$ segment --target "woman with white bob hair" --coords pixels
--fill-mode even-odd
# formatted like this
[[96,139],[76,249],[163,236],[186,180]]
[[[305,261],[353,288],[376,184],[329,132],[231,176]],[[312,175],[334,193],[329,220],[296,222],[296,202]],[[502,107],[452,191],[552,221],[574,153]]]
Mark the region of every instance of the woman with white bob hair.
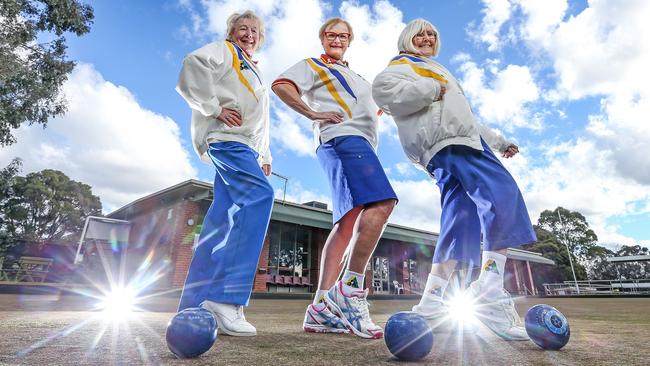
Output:
[[528,339],[510,296],[503,288],[506,249],[537,241],[524,201],[515,181],[492,151],[490,146],[501,153],[504,158],[510,158],[518,152],[518,146],[480,124],[473,115],[469,104],[459,83],[448,70],[431,58],[438,55],[441,43],[439,33],[431,23],[423,19],[417,19],[410,22],[401,33],[398,42],[399,53],[375,79],[373,85],[373,96],[378,106],[395,119],[403,149],[410,160],[417,166],[425,170],[435,179],[440,190],[442,210],[440,232],[433,259],[433,264],[420,303],[413,308],[437,326],[446,323],[448,309],[443,299],[443,292],[448,284],[450,275],[460,261],[471,268],[481,260],[481,234],[483,241],[482,264],[478,279],[470,285],[469,292],[477,306],[477,315],[482,322],[505,340],[524,340]]
[[194,147],[201,159],[215,167],[214,198],[203,222],[198,244],[193,256],[178,309],[201,306],[213,312],[217,318],[221,333],[236,336],[254,336],[257,330],[243,316],[243,307],[248,305],[258,261],[271,214],[274,193],[265,176],[271,175],[271,156],[269,148],[269,96],[256,63],[251,57],[264,40],[264,25],[261,19],[250,11],[232,14],[227,21],[227,36],[225,40],[211,43],[190,53],[185,59],[176,89],[193,110],[191,130]]

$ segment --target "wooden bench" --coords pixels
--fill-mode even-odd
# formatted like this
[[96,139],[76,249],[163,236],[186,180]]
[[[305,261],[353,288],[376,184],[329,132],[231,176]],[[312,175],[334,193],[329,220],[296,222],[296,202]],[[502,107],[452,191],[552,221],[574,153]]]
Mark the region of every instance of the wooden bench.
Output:
[[44,282],[46,278],[53,260],[52,258],[30,257],[23,256],[18,261],[18,268],[16,269],[15,280],[17,282]]

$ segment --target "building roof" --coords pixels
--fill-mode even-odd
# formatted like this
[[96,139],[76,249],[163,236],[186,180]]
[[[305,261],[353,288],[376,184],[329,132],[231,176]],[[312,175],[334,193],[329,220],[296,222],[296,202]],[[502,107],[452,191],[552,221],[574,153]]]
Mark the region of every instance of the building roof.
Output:
[[167,204],[182,200],[200,200],[206,198],[211,198],[213,185],[210,183],[191,179],[150,194],[144,197],[138,199],[106,215],[107,217],[117,219],[124,219],[126,220],[142,211],[149,209],[153,205]]
[[[318,208],[290,202],[285,202],[276,199],[274,205],[272,212],[271,220],[274,220],[314,227],[330,230],[333,226],[332,219],[332,212],[328,210]],[[388,224],[382,236],[383,239],[388,239],[413,243],[433,246],[438,238],[438,234],[433,232],[412,228],[395,224]]]
[[[212,201],[212,183],[191,179],[146,196],[136,200],[110,213],[107,217],[127,220],[139,213],[150,209],[161,204],[170,204],[182,200],[200,201],[205,200]],[[271,217],[272,220],[314,227],[328,230],[332,228],[332,212],[326,209],[275,199]],[[395,224],[388,224],[381,238],[386,239],[425,245],[434,246],[439,237],[438,233],[428,231]],[[509,248],[507,254],[509,258],[537,263],[555,265],[554,261],[548,259],[537,253],[513,248]]]
[[634,255],[632,256],[607,257],[606,260],[609,262],[616,263],[629,262],[646,261],[650,261],[650,255]]
[[533,262],[531,263],[537,263],[549,265],[555,265],[555,262],[552,260],[544,257],[539,253],[524,250],[516,248],[508,248],[506,256],[511,259]]
[[[182,200],[190,200],[194,201],[207,200],[212,201],[213,184],[197,180],[191,179],[158,191],[136,200],[106,215],[111,218],[128,220],[139,213],[149,210],[154,206],[173,203]],[[273,220],[320,228],[328,230],[332,228],[332,211],[324,209],[275,199],[271,219]],[[382,238],[433,246],[437,240],[438,234],[436,233],[394,224],[389,224],[384,232]]]

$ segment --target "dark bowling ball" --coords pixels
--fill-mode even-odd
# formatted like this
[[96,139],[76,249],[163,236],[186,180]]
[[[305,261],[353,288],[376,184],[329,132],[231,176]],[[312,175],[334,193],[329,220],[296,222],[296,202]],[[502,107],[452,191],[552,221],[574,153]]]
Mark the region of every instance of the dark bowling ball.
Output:
[[550,350],[558,350],[565,346],[569,340],[570,336],[570,329],[569,324],[565,316],[555,308],[548,305],[540,304],[534,306],[529,309],[525,317],[525,326],[527,333],[532,341],[542,348]]
[[424,318],[419,314],[412,312],[398,312],[390,317],[386,325],[384,335],[385,342],[390,352],[396,357],[401,360],[410,361],[415,361],[424,357],[431,351],[433,344],[433,336],[432,329]]
[[205,309],[199,308],[187,308],[176,314],[168,323],[166,333],[166,340],[169,348],[178,358],[191,358],[199,356],[209,350],[217,339],[217,321],[211,312]]

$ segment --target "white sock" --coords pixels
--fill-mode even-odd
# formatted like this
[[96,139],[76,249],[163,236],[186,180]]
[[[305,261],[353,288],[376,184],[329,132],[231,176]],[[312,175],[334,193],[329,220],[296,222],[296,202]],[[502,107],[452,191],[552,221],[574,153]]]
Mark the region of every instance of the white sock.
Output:
[[505,266],[507,258],[506,256],[492,251],[483,251],[482,256],[482,260],[481,271],[478,280],[481,281],[482,285],[490,291],[499,291],[503,289]]
[[319,303],[324,302],[324,297],[328,290],[317,290],[317,291],[313,300],[313,303],[314,305]]
[[443,293],[448,284],[448,280],[440,277],[436,275],[429,273],[428,276],[427,281],[423,295],[427,295],[427,297],[433,297],[437,298],[442,299]]
[[346,269],[343,274],[342,281],[345,285],[356,288],[357,289],[363,289],[363,286],[365,275],[355,272]]

